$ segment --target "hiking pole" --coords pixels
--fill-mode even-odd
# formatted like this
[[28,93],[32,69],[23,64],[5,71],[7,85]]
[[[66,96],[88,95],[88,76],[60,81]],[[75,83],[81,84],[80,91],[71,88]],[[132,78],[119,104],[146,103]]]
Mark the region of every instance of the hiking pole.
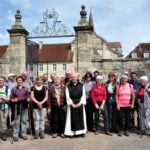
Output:
[[16,117],[17,109],[17,105],[15,101],[15,105],[14,103],[15,107],[14,112],[14,121],[12,127],[12,133],[11,140],[12,138],[11,144],[15,143],[14,142],[13,137],[13,130],[15,125],[16,127]]
[[19,107],[20,119],[20,129],[19,133],[21,137],[22,135],[21,136],[22,129],[22,119],[23,109],[22,104],[23,106],[21,99],[20,101]]
[[30,133],[31,135],[31,140],[33,140],[33,134],[32,130],[31,117],[31,110],[30,112],[31,106],[31,100],[29,101],[28,110],[29,122],[29,127],[31,131]]
[[[9,108],[8,106],[8,131],[10,130],[11,132],[12,125],[13,127],[11,120],[11,119],[10,106]],[[10,134],[12,133],[9,132],[9,136],[11,139],[12,141],[12,136]],[[12,142],[11,141],[11,143],[12,143]]]

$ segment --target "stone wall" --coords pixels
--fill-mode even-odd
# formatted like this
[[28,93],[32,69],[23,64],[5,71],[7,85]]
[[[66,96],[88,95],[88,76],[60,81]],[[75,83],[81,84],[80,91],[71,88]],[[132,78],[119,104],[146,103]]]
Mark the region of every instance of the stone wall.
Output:
[[10,43],[8,47],[9,55],[9,60],[10,64],[9,68],[9,72],[12,72],[16,74],[20,74],[22,71],[26,70],[26,36],[25,38],[24,34],[19,33],[15,34],[17,33],[13,34],[13,32],[10,36]]
[[113,72],[115,71],[119,73],[120,76],[124,71],[128,71],[129,73],[133,71],[137,72],[137,76],[139,77],[143,75],[148,75],[146,76],[150,77],[150,59],[103,59],[99,61],[92,60],[93,64],[93,68],[94,68],[100,71],[102,75],[103,75],[106,80],[108,73],[109,72]]

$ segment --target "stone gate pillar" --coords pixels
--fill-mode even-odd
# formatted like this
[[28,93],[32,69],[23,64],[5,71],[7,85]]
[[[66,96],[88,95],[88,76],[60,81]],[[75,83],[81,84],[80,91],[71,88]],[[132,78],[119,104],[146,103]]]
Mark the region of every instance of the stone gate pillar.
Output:
[[9,63],[10,63],[9,68],[9,72],[12,72],[18,75],[24,70],[26,70],[26,41],[28,34],[29,34],[27,30],[22,26],[21,21],[22,16],[20,14],[20,10],[17,10],[15,17],[15,23],[12,27],[12,28],[7,30],[10,35],[10,42],[8,47]]
[[92,47],[92,36],[93,30],[92,26],[90,26],[88,21],[86,19],[87,12],[85,10],[85,6],[83,5],[81,6],[81,10],[80,12],[81,18],[78,24],[78,26],[75,26],[74,29],[76,34],[76,38],[74,42],[76,45],[74,47],[75,54],[74,58],[75,66],[75,70],[81,74],[81,75],[85,74],[85,73],[88,69],[92,68],[91,59],[91,55],[90,55]]

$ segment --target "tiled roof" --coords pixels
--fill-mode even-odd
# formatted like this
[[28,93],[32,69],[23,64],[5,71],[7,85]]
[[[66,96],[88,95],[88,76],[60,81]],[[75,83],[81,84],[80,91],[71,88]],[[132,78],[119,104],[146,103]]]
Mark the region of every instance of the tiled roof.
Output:
[[0,58],[4,55],[8,47],[7,45],[1,45],[0,48]]
[[146,53],[150,53],[150,43],[139,43],[139,45],[135,47],[135,49],[130,52],[126,57],[127,58],[132,58],[132,53],[137,53],[137,57],[139,58],[143,58],[143,54]]
[[62,44],[44,44],[42,47],[42,49],[40,53],[39,54],[39,62],[72,62],[73,60],[73,52],[71,50],[71,43],[66,43]]
[[[42,50],[40,50],[38,58],[38,62],[44,63],[45,62],[72,62],[73,60],[73,52],[71,50],[71,43],[65,43],[61,44],[45,44],[42,46]],[[28,47],[29,51],[27,53],[27,61],[31,63],[32,62],[36,62],[37,60],[37,46],[35,45],[29,45]],[[8,46],[4,45],[6,46],[0,46],[0,59],[3,56],[6,51],[6,50]]]
[[122,47],[120,42],[107,42],[107,46],[110,48],[121,48]]

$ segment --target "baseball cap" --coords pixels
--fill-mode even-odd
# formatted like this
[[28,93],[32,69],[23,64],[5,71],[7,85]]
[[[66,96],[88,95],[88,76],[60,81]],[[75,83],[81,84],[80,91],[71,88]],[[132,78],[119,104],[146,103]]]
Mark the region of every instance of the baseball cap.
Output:
[[10,73],[9,72],[8,77],[13,76],[17,76],[13,73]]

